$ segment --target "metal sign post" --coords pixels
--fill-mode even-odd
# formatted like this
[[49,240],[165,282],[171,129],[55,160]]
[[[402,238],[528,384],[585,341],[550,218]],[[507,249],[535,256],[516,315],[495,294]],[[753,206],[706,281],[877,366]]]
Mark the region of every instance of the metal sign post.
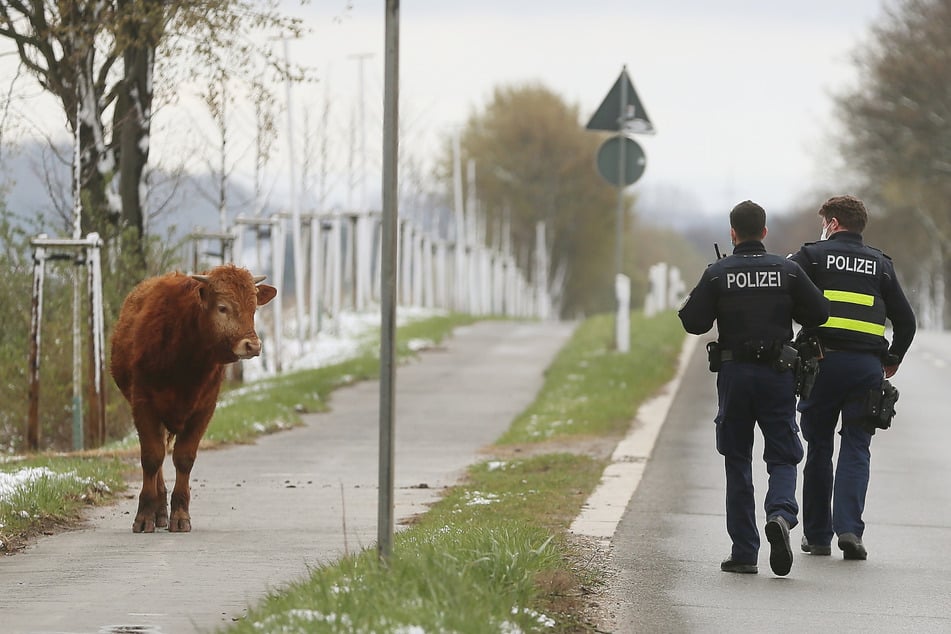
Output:
[[398,209],[398,180],[399,4],[399,0],[386,0],[385,37],[385,57],[382,194],[383,199],[381,278],[381,319],[379,461],[378,540],[378,557],[385,562],[391,556],[394,525],[394,435],[395,379],[396,280]]
[[[624,190],[644,173],[645,156],[639,145],[627,136],[627,131],[653,134],[654,128],[637,94],[624,66],[619,77],[587,125],[587,129],[619,132],[620,134],[606,141],[598,151],[597,166],[600,173],[607,181],[617,187],[615,263],[615,284],[618,312],[629,309],[623,299],[626,295],[620,290],[622,281],[628,278],[622,275],[623,254]],[[619,315],[615,323],[615,348],[620,352],[627,352],[627,333],[620,333],[623,321]]]

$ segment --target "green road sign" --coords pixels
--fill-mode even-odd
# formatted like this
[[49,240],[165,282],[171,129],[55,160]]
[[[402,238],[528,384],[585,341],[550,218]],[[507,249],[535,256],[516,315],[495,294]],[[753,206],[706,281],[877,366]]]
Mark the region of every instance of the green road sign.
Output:
[[618,131],[626,130],[634,133],[651,134],[655,132],[654,128],[625,68],[587,125],[587,130]]
[[[622,187],[630,185],[637,181],[643,174],[646,166],[646,156],[640,145],[630,137],[618,135],[607,139],[600,147],[597,153],[596,162],[599,174],[612,185]],[[623,183],[619,182],[622,138],[624,142],[624,176]]]

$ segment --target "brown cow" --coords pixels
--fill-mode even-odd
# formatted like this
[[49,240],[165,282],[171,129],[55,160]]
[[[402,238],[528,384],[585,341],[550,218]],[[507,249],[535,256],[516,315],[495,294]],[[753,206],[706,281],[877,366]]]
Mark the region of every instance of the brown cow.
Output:
[[[132,532],[154,532],[155,528],[168,526],[169,532],[191,531],[189,478],[199,445],[215,409],[223,374],[223,365],[260,355],[261,343],[254,329],[254,314],[258,306],[268,303],[278,293],[274,287],[258,284],[265,276],[254,277],[245,269],[225,264],[203,275],[168,274],[145,280],[133,289],[125,300],[112,336],[111,372],[117,385],[130,404],[140,443],[143,482]],[[176,481],[171,497],[171,517],[162,469],[167,445],[174,438],[173,460],[176,470]]]

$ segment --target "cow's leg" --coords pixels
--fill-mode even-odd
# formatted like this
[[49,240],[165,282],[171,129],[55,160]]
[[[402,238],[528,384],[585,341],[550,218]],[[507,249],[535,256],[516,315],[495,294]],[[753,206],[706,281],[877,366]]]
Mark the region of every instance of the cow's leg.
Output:
[[[160,422],[152,417],[138,413],[135,417],[140,443],[140,458],[143,474],[143,483],[139,498],[138,510],[133,525],[133,532],[154,532],[156,525],[156,518],[160,503],[163,508],[165,504],[164,494],[160,502],[158,481],[162,478],[161,470],[165,455],[164,430]],[[164,481],[161,488],[164,490]]]
[[190,474],[195,461],[199,444],[211,417],[210,411],[206,416],[190,420],[185,426],[183,431],[177,435],[173,453],[173,460],[176,470],[176,480],[171,496],[171,512],[168,528],[170,532],[189,532],[191,528],[189,509],[190,499]]

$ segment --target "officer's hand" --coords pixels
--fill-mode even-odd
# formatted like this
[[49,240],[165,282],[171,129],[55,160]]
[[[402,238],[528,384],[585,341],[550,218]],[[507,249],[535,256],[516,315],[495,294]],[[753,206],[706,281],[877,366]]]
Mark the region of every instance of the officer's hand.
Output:
[[899,366],[897,365],[888,365],[884,366],[884,374],[885,378],[890,378],[896,373]]

